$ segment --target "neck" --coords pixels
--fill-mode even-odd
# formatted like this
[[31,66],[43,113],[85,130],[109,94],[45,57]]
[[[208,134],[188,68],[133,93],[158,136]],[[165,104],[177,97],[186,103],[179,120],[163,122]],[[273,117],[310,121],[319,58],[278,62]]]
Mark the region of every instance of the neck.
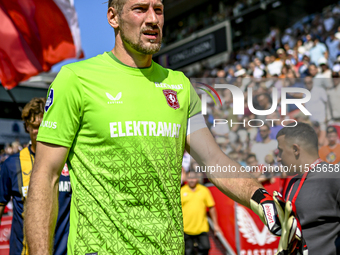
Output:
[[297,174],[302,174],[306,172],[307,168],[309,169],[311,166],[319,157],[318,155],[307,155],[304,157],[300,157],[300,159],[298,163],[298,165],[296,165],[296,171],[299,173]]
[[34,153],[36,153],[36,141],[32,141],[31,147],[31,151]]
[[195,187],[191,187],[189,186],[192,191],[195,191],[196,187],[195,185]]
[[269,136],[267,136],[267,137],[263,139],[263,143],[269,143],[271,140]]
[[329,147],[334,148],[336,145],[336,143],[329,143],[329,145],[328,143]]
[[131,49],[131,47],[122,41],[119,36],[116,36],[116,43],[114,48],[112,52],[120,61],[126,65],[136,68],[141,68],[150,67],[152,62],[152,55],[146,55],[135,51],[135,50]]

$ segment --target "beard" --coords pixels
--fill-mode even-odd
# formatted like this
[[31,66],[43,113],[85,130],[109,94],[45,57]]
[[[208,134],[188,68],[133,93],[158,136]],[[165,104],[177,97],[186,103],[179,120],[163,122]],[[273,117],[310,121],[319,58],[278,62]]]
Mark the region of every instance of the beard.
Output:
[[152,41],[151,39],[149,45],[143,43],[141,37],[143,33],[143,31],[145,31],[148,29],[153,29],[149,27],[142,30],[141,31],[136,42],[127,37],[124,32],[124,21],[120,19],[120,23],[122,28],[120,28],[121,37],[123,42],[126,43],[132,48],[138,52],[142,54],[148,55],[152,55],[156,53],[160,50],[162,41],[162,32],[160,28],[159,31],[160,41],[156,43],[151,42]]

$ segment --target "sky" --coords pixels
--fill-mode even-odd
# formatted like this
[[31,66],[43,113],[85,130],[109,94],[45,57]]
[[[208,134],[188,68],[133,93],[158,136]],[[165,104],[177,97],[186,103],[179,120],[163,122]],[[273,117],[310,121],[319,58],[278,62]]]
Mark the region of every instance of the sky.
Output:
[[[110,51],[114,46],[114,31],[112,27],[108,24],[106,16],[107,8],[107,0],[74,0],[75,9],[77,13],[81,36],[82,49],[83,49],[85,56],[84,60],[103,53],[105,51]],[[60,62],[52,67],[52,71],[58,72],[63,65],[73,62],[78,61],[75,59],[71,59]]]

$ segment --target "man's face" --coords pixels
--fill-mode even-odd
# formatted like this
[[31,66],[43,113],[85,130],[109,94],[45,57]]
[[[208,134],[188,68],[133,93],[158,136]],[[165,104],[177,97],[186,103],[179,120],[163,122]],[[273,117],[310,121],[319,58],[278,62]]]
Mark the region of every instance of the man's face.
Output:
[[333,145],[337,143],[338,136],[336,132],[332,132],[327,134],[327,140],[328,138],[329,145]]
[[124,6],[121,14],[118,14],[119,29],[123,43],[131,50],[147,55],[152,55],[160,50],[162,39],[162,29],[164,24],[163,5],[161,0],[127,0]]
[[246,162],[248,166],[258,166],[258,162],[256,158],[254,157],[250,157],[246,160],[248,161]]
[[43,114],[41,114],[36,116],[35,117],[35,121],[32,116],[30,123],[29,121],[27,124],[27,130],[30,136],[32,143],[35,143],[37,138],[38,130],[43,118]]
[[306,88],[310,91],[313,87],[313,79],[310,77],[306,77],[305,80],[305,84]]
[[187,179],[189,187],[193,189],[195,188],[199,180],[199,175],[198,173],[194,173],[190,172],[188,176],[188,181]]
[[317,68],[313,65],[309,66],[309,73],[312,74],[310,75],[314,77],[317,73],[318,72]]
[[261,95],[258,97],[258,101],[259,105],[263,108],[266,107],[267,103],[268,103],[268,99],[265,97],[267,96]]
[[266,139],[269,135],[270,133],[270,129],[266,126],[265,125],[259,128],[260,136],[263,138],[261,139]]
[[280,161],[283,166],[287,166],[294,165],[295,161],[295,157],[294,152],[292,146],[291,146],[287,143],[285,139],[285,135],[284,135],[277,137],[278,144],[278,148],[279,152],[277,156],[277,160],[279,163]]

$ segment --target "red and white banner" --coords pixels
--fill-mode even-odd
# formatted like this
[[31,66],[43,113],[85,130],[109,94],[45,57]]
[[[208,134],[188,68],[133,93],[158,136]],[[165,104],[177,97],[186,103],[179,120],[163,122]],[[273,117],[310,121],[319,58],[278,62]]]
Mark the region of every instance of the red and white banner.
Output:
[[0,79],[4,87],[10,89],[16,86],[19,82],[27,79],[41,72],[45,72],[50,70],[51,66],[67,58],[79,58],[83,55],[81,47],[80,34],[77,17],[72,0],[0,0]]
[[11,230],[12,216],[3,216],[1,220],[0,233],[0,255],[8,255],[9,253],[9,241]]
[[[224,237],[235,254],[242,255],[273,255],[276,253],[279,241],[279,237],[272,235],[267,228],[261,221],[259,217],[249,209],[236,203],[225,195],[214,186],[209,187],[215,201],[215,207],[217,212],[219,225],[223,232]],[[283,183],[281,179],[275,179],[274,183],[262,183],[271,195],[274,190],[281,191]]]

